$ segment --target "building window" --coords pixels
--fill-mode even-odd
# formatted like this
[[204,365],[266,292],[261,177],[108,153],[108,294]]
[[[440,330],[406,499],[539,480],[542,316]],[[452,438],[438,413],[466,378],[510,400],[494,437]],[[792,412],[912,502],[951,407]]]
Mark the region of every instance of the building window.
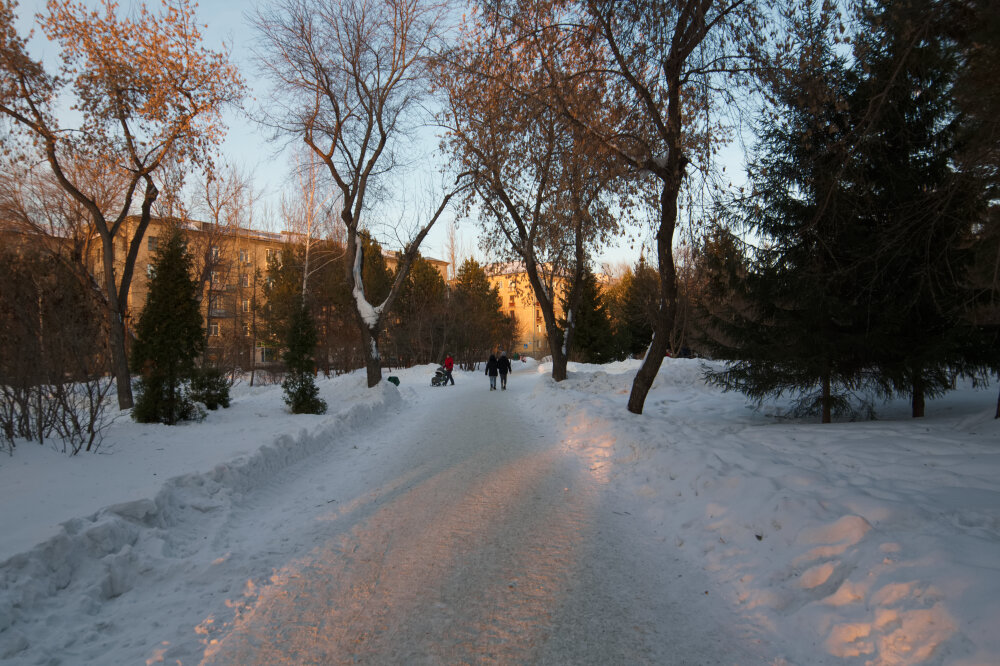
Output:
[[158,247],[158,237],[154,236],[148,236],[147,239],[147,250],[150,252],[156,252]]
[[243,333],[244,337],[250,337],[251,333],[251,328],[249,323],[244,322],[242,325],[243,329]]
[[511,319],[514,319],[515,317],[515,310],[511,309],[509,315]]
[[239,262],[245,264],[249,263],[249,257],[248,250],[242,248],[239,252]]
[[250,300],[248,299],[243,299],[241,303],[242,310],[245,314],[250,312]]
[[269,262],[275,260],[275,250],[271,248],[267,248],[266,251],[266,260]]
[[217,246],[211,246],[211,257],[213,261],[218,261],[220,257],[220,248]]
[[509,297],[509,307],[514,307],[515,305],[515,297],[512,293]]
[[211,286],[219,286],[221,283],[221,277],[219,272],[213,271],[211,274]]
[[154,276],[155,272],[155,268],[153,264],[147,264],[146,267],[146,272],[147,278],[152,279]]
[[213,322],[209,324],[209,332],[210,336],[215,337],[220,336],[220,328],[219,323]]
[[247,289],[250,285],[249,274],[245,273],[241,275],[241,286]]

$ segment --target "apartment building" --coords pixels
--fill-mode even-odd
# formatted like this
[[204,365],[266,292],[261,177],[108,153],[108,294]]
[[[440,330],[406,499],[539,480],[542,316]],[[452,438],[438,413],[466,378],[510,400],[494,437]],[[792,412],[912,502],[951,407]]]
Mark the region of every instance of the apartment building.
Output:
[[195,272],[195,279],[203,285],[201,305],[206,327],[206,346],[208,359],[218,362],[227,358],[246,368],[251,357],[256,364],[277,360],[277,352],[255,336],[257,311],[254,305],[262,301],[269,260],[280,259],[283,246],[302,240],[299,235],[289,232],[278,233],[241,228],[221,227],[211,223],[194,221],[153,220],[147,229],[137,256],[136,269],[129,296],[128,311],[131,316],[137,317],[144,307],[148,294],[150,276],[159,244],[165,240],[174,225],[179,226],[185,239]]
[[[258,312],[253,304],[262,302],[268,264],[273,259],[280,259],[282,248],[290,244],[302,244],[305,239],[301,234],[285,231],[278,233],[246,229],[220,228],[205,222],[185,222],[180,224],[195,265],[196,277],[205,286],[202,310],[205,317],[207,356],[216,363],[227,358],[244,368],[252,356],[255,366],[278,360],[278,351],[255,337]],[[137,262],[137,275],[130,298],[130,311],[141,312],[148,293],[148,275],[154,260],[157,245],[170,231],[167,223],[155,220],[148,229]],[[426,256],[425,259],[447,280],[448,262]],[[393,270],[397,264],[397,253],[383,250],[387,266]]]
[[[508,352],[537,358],[541,358],[549,354],[549,348],[545,324],[540,308],[524,268],[518,263],[491,264],[487,268],[487,276],[491,285],[497,289],[501,298],[502,310],[505,314],[515,317],[518,324],[518,338],[515,343],[515,348]],[[564,281],[557,278],[553,286],[557,293],[555,313],[557,318],[563,316],[560,298],[564,289]]]

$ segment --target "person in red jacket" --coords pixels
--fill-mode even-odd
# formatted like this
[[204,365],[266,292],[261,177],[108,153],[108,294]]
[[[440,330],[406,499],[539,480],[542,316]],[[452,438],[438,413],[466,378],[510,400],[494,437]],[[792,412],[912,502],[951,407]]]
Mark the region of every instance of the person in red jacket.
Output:
[[455,384],[452,374],[452,372],[454,365],[454,361],[450,353],[449,353],[444,361],[443,367],[444,367],[446,374],[446,379],[443,385],[447,385],[450,380],[451,385]]

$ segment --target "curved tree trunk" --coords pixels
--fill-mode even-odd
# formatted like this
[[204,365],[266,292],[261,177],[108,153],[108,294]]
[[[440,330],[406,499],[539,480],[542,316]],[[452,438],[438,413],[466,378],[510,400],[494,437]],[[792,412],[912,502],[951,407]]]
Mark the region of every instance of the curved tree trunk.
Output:
[[[628,411],[638,415],[642,413],[645,400],[667,352],[676,314],[677,300],[677,282],[672,247],[677,215],[677,200],[680,189],[680,173],[675,178],[664,180],[660,198],[661,211],[661,220],[657,240],[658,271],[660,276],[660,286],[659,305],[653,338],[634,380],[627,407]],[[678,170],[682,170],[679,154],[676,158]]]

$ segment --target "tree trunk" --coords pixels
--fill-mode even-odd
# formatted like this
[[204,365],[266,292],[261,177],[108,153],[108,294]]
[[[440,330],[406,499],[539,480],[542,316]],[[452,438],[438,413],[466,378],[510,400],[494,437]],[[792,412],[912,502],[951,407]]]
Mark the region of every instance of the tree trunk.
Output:
[[822,413],[821,422],[824,424],[832,423],[832,405],[831,384],[829,374],[824,374],[822,378],[822,387],[821,404]]
[[380,351],[378,347],[377,336],[362,320],[359,325],[362,335],[362,345],[367,376],[367,386],[370,388],[374,387],[382,380]]
[[562,353],[562,343],[549,336],[549,341],[550,351],[552,355],[552,377],[555,382],[564,381],[567,377],[567,364],[568,360],[567,356]]
[[107,304],[107,311],[109,330],[112,373],[115,378],[119,409],[127,409],[133,407],[133,399],[125,339],[126,335],[124,322],[123,318],[114,306]]
[[923,376],[918,370],[914,374],[912,390],[912,417],[917,418],[924,417],[925,411],[925,396]]
[[660,288],[659,304],[653,338],[634,380],[627,408],[629,412],[636,414],[642,413],[646,397],[661,366],[668,347],[675,320],[677,294],[676,273],[673,257],[672,246],[677,214],[677,199],[680,187],[680,173],[675,180],[664,180],[660,198],[661,210],[661,222],[657,237],[657,255],[659,264]]

